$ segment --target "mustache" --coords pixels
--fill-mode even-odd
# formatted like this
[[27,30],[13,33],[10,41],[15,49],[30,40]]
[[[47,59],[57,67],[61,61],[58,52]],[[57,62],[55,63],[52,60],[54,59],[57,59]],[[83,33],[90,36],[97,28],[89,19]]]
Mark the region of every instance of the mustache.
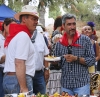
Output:
[[76,29],[72,29],[69,31],[76,31]]

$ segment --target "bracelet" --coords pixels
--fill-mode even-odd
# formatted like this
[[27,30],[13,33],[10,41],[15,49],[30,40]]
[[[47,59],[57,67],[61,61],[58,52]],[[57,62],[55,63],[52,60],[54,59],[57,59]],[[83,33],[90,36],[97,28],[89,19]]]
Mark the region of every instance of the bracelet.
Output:
[[80,62],[80,58],[78,56],[76,61],[79,63]]

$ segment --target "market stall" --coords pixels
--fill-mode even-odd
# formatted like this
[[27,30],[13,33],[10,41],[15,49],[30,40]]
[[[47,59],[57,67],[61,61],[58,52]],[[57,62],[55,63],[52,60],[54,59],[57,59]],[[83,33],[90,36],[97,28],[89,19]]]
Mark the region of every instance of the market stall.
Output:
[[16,13],[15,11],[14,11],[10,8],[4,4],[3,3],[0,7],[0,21],[4,21],[6,17],[7,18],[13,18]]

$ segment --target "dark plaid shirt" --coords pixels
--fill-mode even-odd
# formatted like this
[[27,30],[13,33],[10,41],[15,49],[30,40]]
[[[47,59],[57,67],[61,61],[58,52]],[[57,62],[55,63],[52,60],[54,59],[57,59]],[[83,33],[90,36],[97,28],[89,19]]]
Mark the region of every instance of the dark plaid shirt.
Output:
[[[81,64],[76,61],[69,63],[66,61],[64,57],[61,57],[60,66],[61,64],[62,72],[61,83],[62,87],[67,88],[76,88],[81,87],[89,83],[90,81],[89,73],[88,71],[88,67],[94,65],[95,63],[95,55],[92,44],[90,40],[87,36],[83,35],[81,35],[79,39],[76,42],[76,43],[81,45],[81,47],[72,47],[72,53],[73,55],[85,58],[86,65]],[[55,56],[62,56],[66,54],[68,54],[68,50],[66,46],[64,46],[59,42],[58,42],[55,47],[55,51],[54,52]]]

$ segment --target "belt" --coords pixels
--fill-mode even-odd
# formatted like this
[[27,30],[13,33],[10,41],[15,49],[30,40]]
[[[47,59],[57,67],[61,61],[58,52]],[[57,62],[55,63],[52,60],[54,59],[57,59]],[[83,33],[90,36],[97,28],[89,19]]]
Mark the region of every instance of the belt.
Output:
[[36,70],[35,73],[39,73],[43,72],[43,70]]
[[7,72],[6,75],[16,75],[16,72]]

